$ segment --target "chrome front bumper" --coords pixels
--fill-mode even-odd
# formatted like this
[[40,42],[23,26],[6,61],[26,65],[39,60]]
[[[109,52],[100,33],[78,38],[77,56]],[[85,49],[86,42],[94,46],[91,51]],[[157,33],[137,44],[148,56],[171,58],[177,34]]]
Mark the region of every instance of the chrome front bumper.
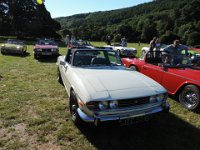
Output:
[[79,108],[78,109],[78,113],[81,119],[86,122],[93,123],[97,124],[101,122],[112,121],[116,121],[126,119],[139,117],[161,112],[168,112],[170,107],[169,103],[166,103],[165,106],[159,106],[152,108],[145,109],[141,110],[135,110],[133,109],[130,113],[130,111],[127,113],[121,113],[105,115],[95,115],[91,117],[92,116],[89,116],[85,113]]

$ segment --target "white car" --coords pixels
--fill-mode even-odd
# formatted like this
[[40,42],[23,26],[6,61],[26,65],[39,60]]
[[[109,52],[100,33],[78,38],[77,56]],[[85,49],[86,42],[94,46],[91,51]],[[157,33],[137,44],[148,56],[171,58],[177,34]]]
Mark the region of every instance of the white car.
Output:
[[69,49],[66,56],[59,56],[57,60],[58,70],[58,81],[63,84],[69,96],[69,104],[72,121],[77,125],[83,122],[89,122],[97,125],[102,122],[111,121],[118,121],[122,123],[125,121],[132,121],[138,117],[146,117],[152,114],[160,112],[169,112],[169,105],[166,101],[167,97],[167,90],[153,80],[142,74],[125,68],[116,52],[112,50],[104,49]]
[[117,51],[118,55],[121,57],[126,56],[131,57],[135,57],[137,53],[137,49],[135,48],[124,47],[120,44],[114,44],[112,45],[107,45],[103,47],[107,48],[111,48],[116,51]]
[[[163,51],[166,46],[169,46],[165,44],[158,44],[157,46],[159,51]],[[149,50],[149,47],[142,47],[142,49],[141,50],[143,56],[146,52],[150,51]],[[154,47],[154,52],[156,50]]]

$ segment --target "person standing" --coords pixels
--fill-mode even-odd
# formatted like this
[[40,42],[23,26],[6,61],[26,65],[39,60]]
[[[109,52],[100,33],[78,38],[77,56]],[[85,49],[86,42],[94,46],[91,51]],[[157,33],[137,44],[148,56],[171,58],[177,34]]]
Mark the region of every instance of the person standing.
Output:
[[125,36],[121,39],[121,43],[123,47],[127,47],[127,38],[126,40]]
[[156,45],[157,37],[152,37],[154,38],[150,41],[150,45],[149,48],[150,46],[149,51],[153,51],[154,49],[155,47],[156,49]]
[[111,45],[111,39],[110,35],[107,35],[106,38],[106,40],[105,40],[107,44],[107,45]]
[[66,46],[69,47],[70,43],[70,39],[69,34],[67,34],[65,40]]
[[[178,64],[182,64],[183,56],[182,52],[183,50],[185,51],[185,55],[188,56],[188,47],[179,43],[181,42],[179,40],[175,40],[174,39],[173,44],[170,45],[165,48],[164,49],[163,51],[169,54],[172,59],[172,64],[176,65]],[[188,60],[186,56],[187,62]]]

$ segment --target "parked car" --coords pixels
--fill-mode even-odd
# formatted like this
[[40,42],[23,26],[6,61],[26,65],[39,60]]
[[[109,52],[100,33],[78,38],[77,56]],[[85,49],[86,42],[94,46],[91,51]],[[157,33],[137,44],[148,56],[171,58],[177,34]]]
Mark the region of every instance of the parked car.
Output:
[[54,40],[50,39],[42,39],[38,40],[34,47],[34,51],[33,49],[34,54],[34,58],[36,59],[41,56],[58,56],[59,54],[59,49]]
[[70,44],[68,48],[88,48],[92,49],[95,48],[89,41],[83,40],[71,40]]
[[200,45],[195,45],[195,46],[188,48],[195,51],[200,52]]
[[8,39],[7,42],[1,45],[1,54],[19,54],[23,56],[25,53],[26,55],[27,46],[23,43],[25,42],[17,40],[15,39]]
[[183,106],[189,110],[198,111],[200,110],[200,70],[196,67],[191,64],[187,61],[187,57],[183,55],[182,63],[174,66],[173,61],[170,61],[170,57],[168,57],[165,53],[161,51],[156,51],[158,52],[148,52],[142,57],[138,59],[134,59],[124,58],[122,60],[123,63],[126,67],[131,68],[140,72],[153,79],[162,85],[167,89],[168,93],[174,96],[177,96],[180,102]]
[[[157,50],[163,51],[163,49],[167,46],[169,45],[163,44],[157,44]],[[143,55],[147,52],[149,51],[149,47],[142,47],[141,52],[142,52],[142,56]],[[156,48],[154,48],[154,51],[156,51]]]
[[120,57],[128,56],[129,57],[135,57],[137,53],[137,49],[135,48],[124,47],[120,44],[114,44],[112,45],[107,45],[103,47],[107,48],[111,48],[117,52]]
[[166,101],[167,97],[167,91],[158,83],[138,72],[134,72],[124,67],[119,57],[115,51],[107,49],[69,49],[66,56],[59,56],[57,60],[58,70],[58,81],[63,84],[69,96],[69,104],[72,121],[76,124],[80,124],[82,122],[90,122],[96,125],[102,122],[111,121],[119,121],[123,122],[125,120],[131,121],[138,117],[146,117],[152,114],[164,111],[169,111],[169,105]]
[[200,54],[194,54],[191,58],[191,63],[195,65],[193,66],[200,67]]

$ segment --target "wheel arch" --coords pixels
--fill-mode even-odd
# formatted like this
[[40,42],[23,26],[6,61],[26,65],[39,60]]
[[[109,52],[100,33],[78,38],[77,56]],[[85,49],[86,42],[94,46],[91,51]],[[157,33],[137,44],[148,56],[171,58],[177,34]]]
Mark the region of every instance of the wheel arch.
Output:
[[137,69],[135,70],[139,72],[139,69],[138,68],[135,64],[131,64],[130,66],[129,64],[129,68],[132,66],[133,66]]
[[186,83],[185,83],[179,87],[177,91],[176,91],[174,95],[175,95],[175,96],[177,99],[179,95],[184,88],[184,87],[188,85],[192,85],[196,86],[200,91],[200,86],[194,83],[190,83],[188,82]]

